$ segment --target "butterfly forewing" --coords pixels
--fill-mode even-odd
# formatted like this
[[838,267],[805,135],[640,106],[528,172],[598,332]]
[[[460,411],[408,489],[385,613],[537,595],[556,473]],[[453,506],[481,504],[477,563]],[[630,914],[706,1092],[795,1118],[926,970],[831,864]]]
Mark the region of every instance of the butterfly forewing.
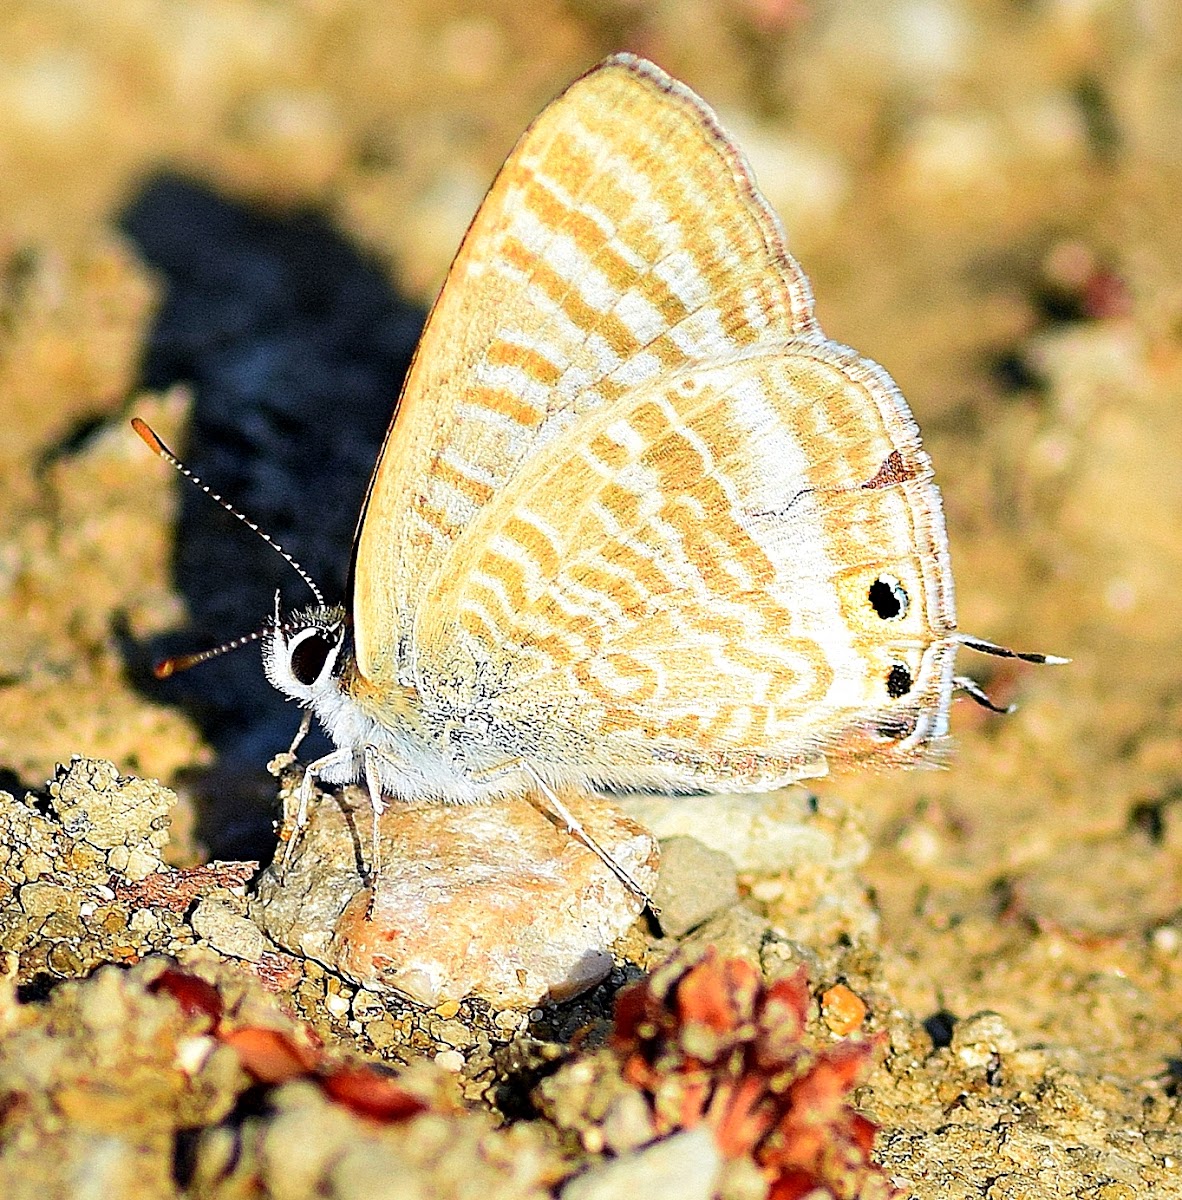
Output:
[[621,55],[576,82],[532,124],[502,169],[466,236],[431,316],[375,474],[356,549],[353,604],[359,666],[370,679],[390,675],[407,644],[422,589],[474,515],[542,445],[580,416],[648,379],[767,338],[780,340],[812,327],[812,303],[807,281],[784,247],[778,222],[751,184],[746,164],[699,99],[650,65]]

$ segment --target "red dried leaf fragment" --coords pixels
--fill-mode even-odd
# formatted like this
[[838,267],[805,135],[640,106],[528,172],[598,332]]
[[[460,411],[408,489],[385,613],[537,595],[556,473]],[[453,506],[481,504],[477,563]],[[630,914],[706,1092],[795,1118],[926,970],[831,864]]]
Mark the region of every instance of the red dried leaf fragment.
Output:
[[395,1079],[368,1068],[340,1067],[323,1078],[322,1087],[326,1095],[357,1114],[386,1123],[396,1123],[410,1118],[428,1110],[429,1106],[424,1100],[408,1091]]
[[168,968],[148,985],[148,991],[154,994],[164,993],[173,997],[187,1016],[203,1015],[216,1024],[222,1018],[224,1007],[220,994],[211,983],[193,974],[174,968]]
[[767,1179],[769,1200],[798,1200],[813,1193],[844,1200],[872,1195],[882,1200],[901,1195],[869,1157],[877,1127],[850,1106],[849,1095],[871,1066],[873,1043],[847,1040],[818,1053],[803,1041],[810,999],[805,971],[766,987],[754,967],[740,960],[724,960],[712,951],[695,963],[667,966],[620,993],[610,1045],[621,1059],[623,1077],[647,1095],[656,1127],[662,1134],[706,1122],[725,1158],[750,1157]]
[[235,1051],[244,1070],[259,1084],[277,1085],[305,1077],[318,1085],[327,1097],[358,1115],[387,1124],[400,1123],[430,1109],[430,1104],[406,1089],[394,1077],[374,1067],[334,1062],[321,1048],[310,1028],[297,1027],[306,1036],[296,1037],[282,1030],[254,1025],[235,1026],[227,1019],[223,999],[214,984],[173,966],[160,974],[149,987],[152,992],[171,995],[187,1014],[200,1013],[208,1018],[214,1037]]
[[244,1069],[258,1081],[267,1084],[278,1084],[314,1074],[320,1066],[320,1055],[309,1047],[299,1045],[293,1038],[278,1030],[262,1027],[248,1026],[219,1032],[219,1039],[235,1050]]
[[253,861],[245,862],[216,862],[189,868],[173,868],[153,873],[141,880],[130,880],[114,875],[109,882],[117,900],[134,908],[160,908],[176,912],[185,912],[199,896],[207,895],[212,888],[221,887],[232,890],[243,888],[258,870],[259,864]]

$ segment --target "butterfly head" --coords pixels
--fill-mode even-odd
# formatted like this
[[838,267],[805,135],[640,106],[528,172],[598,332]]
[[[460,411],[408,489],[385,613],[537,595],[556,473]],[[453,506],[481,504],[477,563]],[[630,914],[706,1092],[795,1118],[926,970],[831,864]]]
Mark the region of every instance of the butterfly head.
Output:
[[301,611],[282,621],[277,613],[263,637],[263,657],[266,676],[275,688],[303,704],[310,705],[339,690],[339,680],[347,659],[348,621],[342,607],[316,606]]

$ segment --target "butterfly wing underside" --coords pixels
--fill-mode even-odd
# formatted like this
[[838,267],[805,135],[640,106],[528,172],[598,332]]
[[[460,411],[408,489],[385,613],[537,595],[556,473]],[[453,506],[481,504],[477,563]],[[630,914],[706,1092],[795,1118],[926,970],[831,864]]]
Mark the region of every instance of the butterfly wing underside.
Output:
[[537,450],[584,413],[665,372],[767,337],[784,338],[812,327],[812,300],[807,281],[784,247],[779,223],[752,187],[746,164],[697,97],[648,63],[618,55],[575,83],[536,118],[502,168],[464,239],[424,332],[371,486],[356,548],[353,597],[359,667],[368,678],[389,674],[405,649],[422,590],[473,517]]
[[[698,98],[649,65],[621,55],[584,77],[544,111],[515,148],[471,226],[428,324],[375,475],[357,546],[353,606],[359,670],[371,682],[495,679],[491,721],[507,745],[551,764],[580,761],[608,783],[780,777],[806,773],[816,755],[883,758],[927,717],[918,742],[943,733],[952,655],[930,645],[953,628],[951,584],[938,494],[906,404],[882,369],[824,339],[814,325],[810,290],[742,159]],[[884,577],[911,600],[887,623],[866,598]]]

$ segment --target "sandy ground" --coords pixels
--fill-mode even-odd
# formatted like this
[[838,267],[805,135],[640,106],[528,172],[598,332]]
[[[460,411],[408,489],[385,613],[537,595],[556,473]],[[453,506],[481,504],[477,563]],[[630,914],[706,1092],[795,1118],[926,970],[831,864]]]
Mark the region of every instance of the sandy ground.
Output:
[[[1182,216],[1182,18],[1175,4],[897,0],[875,5],[769,0],[491,4],[114,0],[101,6],[30,3],[5,4],[0,20],[0,586],[0,781],[19,797],[79,753],[180,787],[170,856],[176,864],[263,854],[275,789],[261,765],[287,742],[296,720],[267,699],[255,656],[170,692],[154,686],[143,668],[155,651],[246,632],[264,617],[278,579],[228,527],[194,511],[125,427],[132,411],[147,416],[327,578],[343,578],[355,505],[393,397],[384,394],[497,163],[544,101],[601,56],[624,47],[650,56],[705,95],[740,139],[812,280],[826,331],[886,364],[910,399],[944,490],[963,628],[1009,645],[1072,655],[1072,666],[1050,670],[964,660],[998,700],[1021,702],[1009,719],[956,705],[957,755],[938,773],[826,781],[821,800],[854,815],[870,840],[855,917],[827,924],[806,911],[823,886],[787,876],[741,876],[749,907],[767,924],[809,941],[819,985],[843,979],[867,1001],[893,1052],[857,1098],[882,1128],[876,1154],[918,1196],[1165,1196],[1182,1193],[1182,698],[1177,679],[1182,573]],[[284,328],[335,366],[316,387],[298,357],[280,358],[267,396],[300,392],[255,422],[240,360],[195,380],[186,370],[242,331],[239,311],[175,298],[200,272],[184,250],[225,245],[223,214],[256,214],[275,245],[334,242],[322,273],[352,280],[334,308],[335,341],[316,342],[314,304]],[[7,932],[22,984],[86,974],[105,953],[52,965],[23,931]],[[323,405],[355,377],[368,406],[327,443]],[[415,1043],[381,1035],[362,1049],[401,1062]],[[368,366],[350,376],[343,347],[365,342]],[[167,227],[179,193],[191,223]],[[515,1194],[554,1182],[541,1167]],[[339,316],[355,294],[356,328]]]

